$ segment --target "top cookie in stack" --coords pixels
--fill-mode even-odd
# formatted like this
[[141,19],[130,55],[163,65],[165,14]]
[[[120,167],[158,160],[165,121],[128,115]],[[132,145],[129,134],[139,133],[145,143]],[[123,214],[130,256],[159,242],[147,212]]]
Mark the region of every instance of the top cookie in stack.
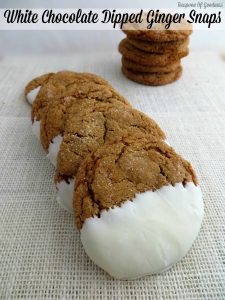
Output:
[[135,24],[129,26],[129,29],[125,29],[122,31],[128,36],[119,43],[119,51],[122,55],[122,71],[125,76],[134,81],[148,85],[162,85],[170,83],[180,78],[182,72],[181,59],[189,54],[188,44],[189,46],[189,36],[192,31],[189,25],[180,27],[178,31],[175,25],[172,30],[165,30],[160,24],[152,29],[144,30],[136,29]]

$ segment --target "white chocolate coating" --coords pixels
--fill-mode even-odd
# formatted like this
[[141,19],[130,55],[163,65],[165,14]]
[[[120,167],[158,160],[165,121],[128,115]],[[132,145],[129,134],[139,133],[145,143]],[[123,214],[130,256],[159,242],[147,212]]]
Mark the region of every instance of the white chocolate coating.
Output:
[[49,145],[48,152],[47,156],[52,164],[56,167],[57,163],[57,158],[59,151],[61,143],[63,139],[64,138],[60,135],[57,135],[52,141]]
[[61,207],[70,213],[73,214],[73,192],[74,188],[75,178],[71,178],[68,183],[64,181],[64,180],[58,183],[57,184],[57,192],[56,199],[58,203],[60,206]]
[[[56,199],[59,205],[64,209],[73,214],[73,190],[75,179],[76,178],[69,180],[69,183],[65,182],[64,180],[58,183],[56,187],[57,189]],[[47,156],[52,164],[56,167],[57,163],[57,158],[61,143],[63,139],[62,135],[57,135],[52,141],[49,146]],[[40,121],[34,121],[32,125],[32,130],[35,136],[40,140]]]
[[[57,162],[57,158],[61,143],[63,139],[64,138],[60,135],[57,135],[52,141],[49,146],[48,151],[48,152],[47,156],[52,164],[56,167]],[[40,126],[41,122],[35,120],[32,125],[32,131],[33,133],[38,139],[40,142]]]
[[[70,179],[68,183],[64,181],[64,180],[58,183],[57,184],[57,190],[56,199],[60,207],[72,214],[74,213],[73,206],[73,193],[74,189],[75,177],[72,179]],[[57,158],[61,143],[63,139],[62,135],[57,135],[50,144],[48,150],[48,152],[47,156],[52,164],[56,167],[57,163]],[[40,140],[40,121],[35,121],[32,125],[32,130],[36,137]]]
[[30,91],[26,96],[28,102],[32,105],[35,100],[38,93],[41,87],[41,86],[38,87]]
[[171,185],[165,186],[160,189],[153,192],[149,191],[139,194],[131,201],[126,201],[121,207],[117,207],[102,212],[100,218],[96,217],[89,218],[85,221],[81,230],[81,239],[86,252],[93,261],[112,276],[119,279],[133,279],[147,275],[163,272],[177,262],[187,253],[197,236],[200,229],[203,216],[203,203],[201,189],[192,183],[188,183],[185,187],[180,183],[174,187]]
[[57,184],[57,194],[56,198],[59,205],[70,213],[72,214],[74,213],[73,204],[73,194],[75,181],[75,177],[72,179],[70,179],[69,183],[62,181]]

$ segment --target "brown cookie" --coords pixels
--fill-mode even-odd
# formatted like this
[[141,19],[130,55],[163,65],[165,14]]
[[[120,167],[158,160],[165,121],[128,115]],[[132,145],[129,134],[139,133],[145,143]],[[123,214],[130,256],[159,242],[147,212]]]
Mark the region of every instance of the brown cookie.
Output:
[[152,73],[166,73],[174,71],[180,66],[180,60],[179,60],[176,62],[168,65],[162,66],[152,66],[139,64],[127,59],[124,57],[122,57],[121,62],[122,60],[122,65],[127,69],[129,69],[135,72]]
[[54,80],[59,80],[65,83],[66,85],[66,82],[71,80],[74,76],[81,78],[86,78],[93,81],[94,80],[98,80],[96,81],[103,83],[101,84],[109,85],[109,83],[107,81],[100,77],[94,74],[86,73],[80,73],[69,71],[59,71],[61,72],[53,73],[54,72],[50,73],[44,74],[33,79],[26,85],[25,90],[25,95],[26,95],[32,90],[38,87],[40,87],[47,83],[50,79],[51,78]]
[[188,47],[189,43],[189,38],[187,38],[183,40],[172,42],[156,42],[140,40],[132,38],[128,38],[127,41],[135,47],[143,51],[149,52],[152,53],[174,53],[186,51]]
[[175,63],[180,59],[188,55],[188,49],[184,51],[171,54],[164,54],[148,53],[144,51],[140,50],[128,43],[126,39],[124,39],[120,42],[119,47],[119,51],[125,58],[135,62],[138,63],[145,65],[158,66],[163,66]]
[[137,193],[142,193],[146,191],[154,191],[168,184],[174,185],[181,182],[184,186],[188,182],[193,182],[197,185],[197,179],[194,171],[190,163],[186,161],[180,156],[169,146],[161,140],[146,136],[140,135],[132,135],[132,137],[124,137],[110,144],[106,144],[101,147],[95,152],[89,155],[82,163],[77,174],[74,197],[74,202],[75,218],[78,229],[81,229],[84,222],[88,218],[100,215],[101,211],[121,205],[125,201],[134,198]]
[[73,85],[64,93],[68,95],[70,94],[75,96],[68,96],[59,98],[55,97],[51,103],[41,107],[41,122],[40,135],[41,141],[43,148],[47,151],[50,143],[52,142],[53,138],[59,135],[63,135],[65,124],[70,115],[74,115],[74,120],[79,114],[83,114],[88,108],[90,106],[92,106],[96,103],[113,103],[118,105],[129,106],[122,102],[123,101],[118,101],[118,97],[114,91],[110,90],[108,86],[94,84],[85,80],[84,82]]
[[133,71],[129,69],[124,66],[122,66],[122,71],[125,76],[133,81],[143,84],[148,85],[156,86],[163,85],[174,82],[180,78],[182,74],[182,67],[180,66],[174,71],[167,73],[140,73],[142,72],[138,73]]
[[126,33],[129,38],[133,38],[147,41],[164,42],[177,41],[186,39],[192,32],[192,25],[185,20],[186,19],[181,19],[181,23],[171,23],[170,27],[169,29],[165,29],[165,23],[154,23],[151,29],[147,29],[148,24],[146,20],[146,18],[144,18],[143,22],[139,24],[134,23],[132,24],[130,23],[124,24],[123,28],[123,32]]
[[[40,120],[43,108],[51,103],[57,99],[69,96],[86,97],[88,96],[89,91],[98,90],[102,88],[107,87],[113,96],[119,101],[128,105],[129,105],[128,101],[117,92],[107,81],[96,75],[87,73],[79,73],[67,71],[63,71],[53,74],[48,74],[48,78],[43,82],[42,77],[34,79],[34,80],[29,83],[25,90],[28,90],[28,87],[36,86],[35,82],[39,82],[39,86],[41,85],[41,88],[32,106],[32,120]],[[43,84],[40,84],[41,81]]]
[[[156,122],[144,114],[136,110],[124,105],[118,105],[118,103],[105,103],[89,102],[88,108],[82,114],[77,113],[79,104],[75,102],[75,107],[67,112],[65,125],[64,128],[63,138],[58,155],[57,164],[57,175],[56,181],[60,181],[60,178],[64,179],[75,176],[82,161],[89,153],[96,150],[105,143],[109,142],[118,136],[122,135],[144,133],[151,135],[158,139],[164,139],[165,135]],[[83,101],[81,101],[82,106]]]

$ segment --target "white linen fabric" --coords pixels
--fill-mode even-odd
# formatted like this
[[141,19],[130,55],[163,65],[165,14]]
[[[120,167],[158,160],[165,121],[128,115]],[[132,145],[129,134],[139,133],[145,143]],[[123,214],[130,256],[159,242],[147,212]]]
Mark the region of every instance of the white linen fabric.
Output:
[[[216,53],[198,52],[189,55],[184,61],[184,74],[180,80],[170,85],[158,87],[149,87],[137,84],[125,78],[120,71],[120,57],[118,53],[95,53],[61,57],[52,56],[34,57],[7,57],[0,60],[0,215],[0,299],[147,299],[205,299],[225,299],[224,251],[225,171],[225,61]],[[63,69],[90,72],[101,75],[106,79],[137,108],[154,118],[166,133],[168,142],[181,154],[192,163],[197,173],[203,193],[204,205],[204,217],[200,234],[186,257],[167,272],[131,281],[115,280],[91,262],[85,253],[81,243],[79,234],[74,225],[73,216],[60,208],[55,201],[56,192],[53,180],[54,176],[54,168],[49,161],[39,142],[32,133],[30,123],[30,107],[23,95],[24,86],[30,79],[43,73]]]

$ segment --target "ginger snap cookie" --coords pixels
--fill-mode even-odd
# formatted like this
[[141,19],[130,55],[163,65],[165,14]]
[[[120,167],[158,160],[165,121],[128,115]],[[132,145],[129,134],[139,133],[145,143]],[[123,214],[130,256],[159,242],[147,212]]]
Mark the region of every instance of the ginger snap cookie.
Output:
[[121,137],[110,144],[106,144],[102,146],[83,161],[77,174],[74,197],[74,207],[76,224],[81,234],[81,241],[88,256],[99,266],[112,276],[119,279],[133,279],[150,274],[160,273],[182,259],[191,247],[199,232],[203,216],[203,203],[201,191],[194,171],[191,165],[180,156],[169,146],[161,140],[141,135]]
[[127,69],[129,69],[137,73],[141,72],[146,73],[168,73],[176,70],[180,65],[180,60],[179,60],[176,62],[168,65],[162,66],[152,66],[136,63],[124,57],[123,56],[121,60],[122,62],[122,66],[123,66]]
[[59,174],[66,177],[75,176],[81,162],[90,152],[95,151],[98,147],[120,135],[126,133],[134,134],[139,133],[147,133],[159,139],[165,139],[165,135],[156,122],[141,112],[123,105],[112,104],[102,103],[104,104],[95,103],[89,105],[89,109],[82,115],[78,115],[71,113],[67,115],[63,135],[63,140],[59,150],[57,166],[57,170]]
[[126,40],[135,47],[141,50],[146,52],[161,53],[174,53],[186,51],[188,47],[189,43],[189,38],[186,38],[186,39],[173,42],[154,42],[142,40],[140,40],[132,38],[127,38]]
[[[122,279],[132,279],[146,275],[162,272],[170,267],[184,256],[190,248],[196,237],[200,228],[203,215],[203,205],[201,191],[194,171],[191,165],[180,156],[164,141],[165,135],[155,122],[140,112],[130,107],[126,100],[122,101],[118,93],[106,85],[91,79],[79,80],[70,84],[58,81],[46,92],[53,91],[40,101],[40,106],[37,112],[41,121],[41,135],[42,143],[54,163],[58,160],[56,180],[60,186],[59,202],[66,210],[71,210],[71,201],[72,197],[76,223],[81,235],[81,239],[86,252],[94,262],[114,277]],[[41,87],[36,98],[40,97],[42,89],[48,85],[53,75],[47,75],[34,82],[27,88],[28,92]],[[74,183],[76,174],[76,183],[74,189]],[[59,88],[60,92],[54,93]]]
[[81,79],[81,76],[85,77],[90,80],[97,80],[101,82],[103,84],[108,85],[109,83],[105,80],[94,74],[84,73],[80,73],[69,71],[61,71],[57,73],[50,73],[44,74],[33,79],[26,85],[24,94],[30,104],[33,104],[38,93],[41,87],[48,82],[51,77],[56,85],[58,80],[65,83],[64,84],[72,82],[71,81],[73,77],[74,79],[74,76],[78,77],[78,75]]
[[177,80],[181,77],[182,73],[182,68],[180,65],[178,68],[171,72],[163,73],[154,73],[138,72],[138,73],[125,67],[126,66],[122,66],[122,71],[125,76],[133,81],[143,84],[147,85],[158,86],[168,84]]
[[[80,163],[85,156],[103,143],[108,141],[115,136],[126,133],[134,134],[138,132],[148,133],[160,139],[164,139],[165,135],[155,122],[140,112],[132,109],[124,103],[117,100],[111,90],[108,86],[98,88],[94,85],[93,90],[91,86],[87,85],[85,80],[84,85],[79,85],[79,98],[72,84],[73,91],[70,90],[70,94],[75,94],[75,98],[70,96],[55,99],[50,103],[42,108],[41,130],[41,141],[44,148],[47,152],[47,156],[55,167],[58,159],[59,163],[57,169],[56,182],[58,190],[57,197],[58,202],[65,208],[71,211],[71,202],[73,191],[74,178]],[[35,80],[35,86],[40,85],[40,81]],[[88,86],[88,98],[85,93]],[[104,124],[105,131],[102,136]],[[89,133],[91,128],[92,134]],[[82,92],[83,86],[85,90]],[[102,119],[105,122],[101,123]],[[38,123],[37,120],[34,125]]]
[[[108,94],[108,98],[112,97],[116,99],[120,102],[130,106],[129,102],[123,97],[105,80],[98,76],[94,74],[84,73],[79,73],[68,71],[62,71],[57,73],[52,73],[40,76],[41,77],[36,78],[29,83],[25,89],[25,93],[28,98],[33,96],[31,103],[32,103],[32,128],[35,135],[40,139],[40,133],[42,125],[41,126],[41,121],[44,117],[46,112],[49,105],[53,106],[55,101],[58,101],[59,98],[61,102],[66,101],[66,97],[71,96],[81,98],[93,97],[97,97],[101,98],[101,93]],[[33,97],[36,95],[36,98]]]
[[61,206],[65,207],[68,211],[73,212],[72,206],[73,190],[74,180],[80,165],[86,156],[97,149],[105,143],[109,142],[118,136],[126,134],[132,135],[140,133],[147,133],[158,139],[164,139],[165,135],[156,122],[148,117],[144,114],[136,110],[124,105],[119,105],[116,103],[89,103],[88,108],[83,114],[78,115],[71,110],[67,115],[62,140],[58,149],[56,175],[56,182],[58,191],[57,196],[57,200]]
[[[76,121],[77,117],[87,111],[89,107],[91,107],[97,103],[112,103],[118,106],[122,105],[123,107],[128,105],[119,101],[117,97],[114,97],[114,94],[110,91],[108,87],[96,86],[95,84],[94,86],[90,85],[89,90],[87,97],[84,92],[79,96],[69,96],[57,99],[56,99],[49,105],[42,109],[41,128],[40,126],[41,142],[43,147],[47,151],[52,140],[58,135],[63,135],[68,118],[72,115],[74,123]],[[85,91],[88,85],[85,83],[84,85]],[[81,92],[82,87],[80,87]]]
[[169,29],[165,29],[165,23],[154,23],[152,27],[153,28],[147,29],[148,24],[145,18],[141,24],[133,23],[128,23],[124,24],[123,28],[123,32],[130,38],[133,38],[147,41],[162,42],[167,42],[178,41],[183,40],[189,37],[192,32],[192,25],[185,20],[186,19],[181,19],[179,23],[171,23],[170,27]]
[[32,120],[40,120],[41,116],[41,110],[51,102],[59,98],[70,96],[88,96],[89,91],[94,89],[95,84],[99,90],[102,87],[107,87],[116,98],[120,101],[129,105],[128,101],[123,97],[105,80],[99,76],[94,74],[86,73],[80,73],[68,71],[62,71],[60,72],[43,75],[34,79],[29,83],[25,89],[25,95],[31,98],[32,94],[37,96],[32,98]]
[[74,124],[76,124],[81,116],[91,107],[99,102],[115,104],[117,106],[127,106],[113,98],[107,97],[111,95],[106,92],[104,95],[104,90],[101,90],[101,98],[83,98],[79,99],[74,97],[67,97],[65,102],[65,98],[58,99],[53,102],[55,103],[46,107],[41,120],[40,133],[40,140],[44,149],[46,150],[48,157],[55,167],[57,163],[57,158],[60,146],[63,139],[64,134],[71,119],[73,120]]
[[140,64],[155,66],[155,65],[159,66],[163,66],[175,63],[180,59],[188,55],[188,49],[175,53],[166,53],[160,54],[154,53],[150,53],[140,50],[128,43],[126,39],[124,39],[120,42],[119,47],[119,51],[125,58]]

